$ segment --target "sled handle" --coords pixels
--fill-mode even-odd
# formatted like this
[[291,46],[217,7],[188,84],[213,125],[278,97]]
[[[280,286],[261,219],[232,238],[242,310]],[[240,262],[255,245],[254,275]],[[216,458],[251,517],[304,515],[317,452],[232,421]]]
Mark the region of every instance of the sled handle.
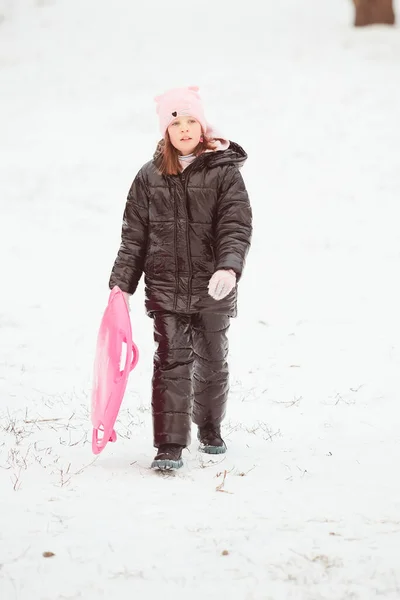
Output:
[[113,429],[108,441],[104,435],[102,439],[99,439],[99,428],[94,428],[92,435],[92,450],[94,454],[99,454],[105,447],[108,442],[115,442],[117,438],[117,434]]
[[130,366],[128,363],[128,350],[129,346],[128,337],[125,331],[121,330],[119,332],[118,340],[119,356],[121,357],[123,345],[126,344],[127,350],[125,358],[125,362],[123,366],[121,365],[118,366],[117,377],[119,379],[125,375],[126,373],[130,371]]
[[[119,367],[117,378],[119,380],[128,372],[132,371],[138,363],[139,357],[139,351],[137,346],[132,340],[132,359],[130,365],[128,365],[128,352],[126,356],[125,364],[122,370]],[[124,332],[119,332],[121,333],[119,341],[121,345],[124,343],[128,345],[127,337]]]
[[132,361],[130,367],[130,371],[132,371],[134,369],[138,362],[139,358],[139,352],[138,348],[134,342],[132,340],[132,348],[133,354]]

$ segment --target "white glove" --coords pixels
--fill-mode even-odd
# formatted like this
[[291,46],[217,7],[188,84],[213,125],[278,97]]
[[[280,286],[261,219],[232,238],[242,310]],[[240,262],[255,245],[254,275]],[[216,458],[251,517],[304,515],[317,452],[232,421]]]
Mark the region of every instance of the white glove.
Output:
[[130,302],[131,294],[130,294],[126,292],[122,292],[124,298],[126,302],[128,309],[129,313],[130,311]]
[[222,269],[215,272],[209,281],[208,288],[208,292],[211,297],[216,300],[220,300],[224,298],[232,291],[236,284],[236,274],[233,270],[229,269],[229,270]]

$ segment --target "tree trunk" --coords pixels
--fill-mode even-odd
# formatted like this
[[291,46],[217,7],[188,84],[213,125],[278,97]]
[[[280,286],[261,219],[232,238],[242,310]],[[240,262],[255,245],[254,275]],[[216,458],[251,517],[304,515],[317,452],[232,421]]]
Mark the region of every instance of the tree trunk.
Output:
[[395,16],[393,6],[393,0],[353,0],[356,12],[355,19],[355,27],[377,24],[384,24],[393,25],[395,22]]

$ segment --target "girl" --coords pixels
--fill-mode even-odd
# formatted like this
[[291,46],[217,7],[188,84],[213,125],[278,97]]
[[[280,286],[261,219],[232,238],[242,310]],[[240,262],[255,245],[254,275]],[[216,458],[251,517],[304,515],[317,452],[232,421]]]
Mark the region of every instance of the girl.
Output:
[[160,128],[163,137],[152,160],[144,165],[135,177],[129,192],[123,218],[121,244],[112,271],[109,284],[111,289],[117,284],[124,293],[128,304],[130,295],[134,294],[143,271],[145,275],[145,303],[147,314],[154,319],[154,337],[156,345],[152,383],[152,405],[154,446],[159,450],[151,467],[162,469],[176,469],[182,466],[182,449],[190,445],[192,420],[197,426],[201,451],[212,454],[226,452],[226,446],[221,436],[220,425],[225,415],[228,392],[228,331],[230,318],[237,314],[237,285],[242,273],[252,236],[252,215],[247,192],[239,169],[248,157],[243,149],[235,143],[218,138],[207,123],[197,87],[172,89],[156,99]]

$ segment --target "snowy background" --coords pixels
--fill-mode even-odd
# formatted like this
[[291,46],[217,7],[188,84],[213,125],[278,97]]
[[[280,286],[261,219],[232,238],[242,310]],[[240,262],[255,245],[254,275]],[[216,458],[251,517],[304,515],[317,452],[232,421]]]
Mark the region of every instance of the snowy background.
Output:
[[[399,203],[400,29],[379,27],[354,30],[351,0],[213,1],[179,3],[84,0],[0,0],[0,245],[1,267],[0,326],[0,596],[2,600],[56,600],[137,598],[267,600],[363,600],[400,597],[399,395],[400,391],[400,268]],[[90,393],[96,336],[109,293],[108,278],[118,247],[124,202],[134,174],[151,156],[159,137],[153,96],[177,85],[200,85],[209,120],[244,147],[250,156],[243,172],[253,204],[255,235],[240,288],[239,317],[231,324],[231,398],[223,432],[230,451],[214,460],[198,453],[196,441],[184,452],[185,466],[173,476],[162,476],[148,469],[153,457],[150,398],[153,345],[151,320],[144,314],[142,285],[132,301],[132,325],[142,358],[131,376],[118,423],[118,440],[95,459],[91,451]]]

